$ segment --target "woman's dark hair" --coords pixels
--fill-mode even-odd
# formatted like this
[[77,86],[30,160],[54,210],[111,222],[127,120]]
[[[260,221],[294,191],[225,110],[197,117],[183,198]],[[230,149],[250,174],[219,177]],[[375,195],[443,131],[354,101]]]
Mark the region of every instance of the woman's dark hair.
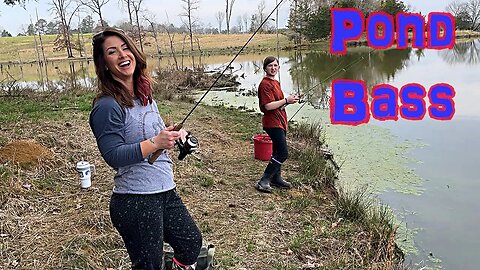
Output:
[[99,92],[94,101],[103,96],[113,96],[121,106],[133,107],[133,98],[123,84],[115,79],[107,68],[104,58],[104,52],[103,45],[107,37],[116,36],[122,39],[126,44],[135,57],[136,63],[135,70],[133,75],[134,85],[134,94],[142,100],[143,105],[146,105],[152,102],[152,80],[147,70],[146,58],[144,54],[140,51],[131,38],[127,36],[123,30],[115,28],[108,27],[96,34],[92,38],[93,52],[93,56],[97,78],[97,84]]
[[265,58],[263,62],[263,70],[265,71],[267,66],[269,65],[267,64],[273,63],[271,62],[277,61],[277,63],[279,63],[278,59],[276,57],[272,56],[269,56]]

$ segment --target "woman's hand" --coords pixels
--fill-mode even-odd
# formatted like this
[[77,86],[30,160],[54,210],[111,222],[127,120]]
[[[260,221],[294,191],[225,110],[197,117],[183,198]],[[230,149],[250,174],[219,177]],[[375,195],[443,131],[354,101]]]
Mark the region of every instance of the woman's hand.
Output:
[[152,139],[157,149],[172,149],[175,145],[176,140],[180,139],[182,134],[182,131],[174,131],[174,126],[172,125],[160,131],[160,133],[154,137]]

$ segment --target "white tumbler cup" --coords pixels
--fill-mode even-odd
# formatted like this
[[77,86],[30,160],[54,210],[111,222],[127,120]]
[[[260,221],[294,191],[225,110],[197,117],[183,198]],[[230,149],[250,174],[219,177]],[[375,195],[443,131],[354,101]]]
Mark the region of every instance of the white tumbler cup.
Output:
[[76,166],[76,170],[78,173],[80,178],[81,184],[81,188],[89,188],[91,185],[91,170],[92,166],[94,171],[95,171],[95,167],[94,165],[90,165],[89,162],[85,161],[79,161]]

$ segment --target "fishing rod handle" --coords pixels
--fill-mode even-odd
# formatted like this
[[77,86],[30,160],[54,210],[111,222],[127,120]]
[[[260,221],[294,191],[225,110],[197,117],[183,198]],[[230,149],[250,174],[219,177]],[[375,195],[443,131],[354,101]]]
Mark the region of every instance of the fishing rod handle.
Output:
[[[148,163],[152,165],[158,158],[162,153],[165,150],[163,149],[158,149],[152,154],[148,160]],[[175,125],[173,131],[179,131],[182,127],[184,125],[180,124],[177,124],[179,125]]]

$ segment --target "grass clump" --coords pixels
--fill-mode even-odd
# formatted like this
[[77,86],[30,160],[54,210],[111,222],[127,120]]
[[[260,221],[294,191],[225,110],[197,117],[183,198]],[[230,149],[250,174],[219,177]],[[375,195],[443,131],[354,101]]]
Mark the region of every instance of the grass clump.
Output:
[[310,225],[306,225],[300,232],[296,233],[296,234],[291,241],[289,246],[292,251],[297,252],[302,251],[303,255],[304,254],[302,248],[306,246],[310,246],[315,244],[312,242],[314,242],[313,236],[314,236],[313,232],[314,228]]
[[201,175],[196,178],[195,181],[199,183],[199,185],[206,188],[214,186],[215,183],[213,177],[206,175]]
[[[294,158],[300,163],[299,167],[302,177],[297,180],[299,185],[304,185],[312,188],[315,195],[310,195],[311,200],[318,200],[317,204],[321,204],[319,194],[327,192],[331,195],[334,203],[335,218],[329,221],[331,226],[322,226],[320,230],[312,231],[304,230],[293,239],[290,246],[295,251],[305,254],[306,250],[317,250],[314,255],[322,252],[315,243],[310,243],[306,240],[305,233],[309,233],[308,237],[322,239],[328,242],[332,238],[351,239],[344,243],[343,250],[339,251],[339,258],[336,262],[331,261],[323,265],[326,269],[346,268],[401,269],[403,261],[403,254],[395,243],[396,229],[392,212],[387,206],[380,204],[373,199],[366,189],[347,191],[337,182],[338,167],[331,153],[326,146],[324,133],[320,124],[299,124],[291,130],[293,142],[290,142]],[[305,198],[296,198],[291,201],[290,207],[307,209],[312,202]],[[353,252],[360,261],[354,262],[350,256],[343,256],[345,252]]]
[[290,144],[293,149],[293,157],[301,162],[300,169],[304,176],[301,182],[317,189],[327,188],[335,190],[338,169],[333,165],[336,164],[332,156],[324,154],[329,151],[325,142],[325,136],[320,124],[310,124],[300,123],[292,129],[291,136],[294,141]]

